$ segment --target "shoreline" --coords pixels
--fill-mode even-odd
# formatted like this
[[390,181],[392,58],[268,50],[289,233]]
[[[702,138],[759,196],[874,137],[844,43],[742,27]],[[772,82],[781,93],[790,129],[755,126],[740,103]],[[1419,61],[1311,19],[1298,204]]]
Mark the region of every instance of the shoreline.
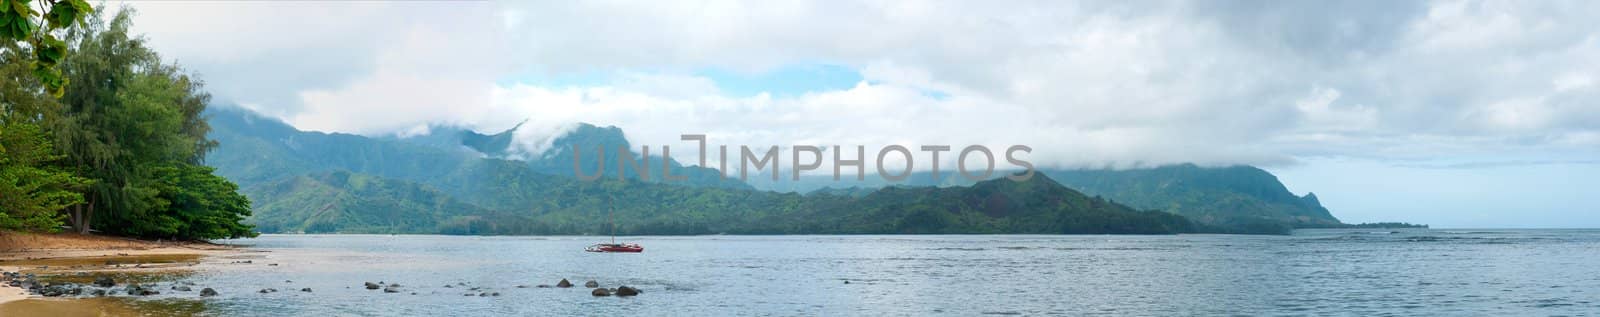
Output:
[[[0,232],[0,271],[9,272],[52,274],[102,273],[107,272],[156,273],[184,268],[198,263],[178,262],[146,265],[140,264],[128,266],[116,265],[63,265],[59,263],[98,262],[105,259],[107,263],[127,259],[160,258],[190,258],[197,259],[242,252],[241,247],[203,242],[150,241],[116,237],[64,233],[50,234],[44,233]],[[13,302],[32,299],[47,299],[48,297],[32,294],[25,288],[11,286],[7,283],[0,283],[0,306]],[[74,301],[74,299],[50,299],[64,301]],[[56,263],[52,269],[50,263]]]

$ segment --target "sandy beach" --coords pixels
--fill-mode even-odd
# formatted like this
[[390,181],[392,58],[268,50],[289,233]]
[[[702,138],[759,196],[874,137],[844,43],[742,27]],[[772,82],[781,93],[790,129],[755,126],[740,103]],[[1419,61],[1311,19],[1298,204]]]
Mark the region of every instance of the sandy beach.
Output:
[[[27,274],[69,276],[108,272],[135,274],[158,274],[186,269],[198,264],[204,257],[239,252],[237,247],[199,242],[177,242],[149,241],[112,237],[71,234],[43,234],[8,232],[0,232],[0,271]],[[22,311],[33,313],[71,312],[94,307],[73,307],[98,305],[73,305],[74,299],[51,299],[31,294],[25,289],[0,283],[0,313],[12,313]]]

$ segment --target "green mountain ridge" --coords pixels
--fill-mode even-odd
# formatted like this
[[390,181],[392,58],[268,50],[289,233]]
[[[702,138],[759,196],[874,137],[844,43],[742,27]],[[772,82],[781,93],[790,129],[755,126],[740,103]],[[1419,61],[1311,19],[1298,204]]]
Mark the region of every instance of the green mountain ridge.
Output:
[[252,220],[261,232],[326,233],[419,233],[436,231],[442,221],[486,213],[482,208],[458,201],[449,195],[427,186],[409,182],[340,171],[297,176],[243,189],[249,196],[258,201],[253,208],[260,211]]
[[[389,140],[447,150],[468,150],[483,157],[524,162],[538,172],[552,175],[574,177],[574,160],[586,175],[600,174],[604,177],[617,178],[619,171],[625,171],[628,179],[641,179],[636,167],[618,163],[618,153],[627,153],[634,159],[645,164],[652,182],[662,182],[662,167],[669,168],[674,177],[682,176],[686,179],[671,182],[678,185],[746,189],[753,187],[737,180],[722,178],[719,170],[694,166],[687,166],[677,161],[664,158],[660,152],[655,152],[646,157],[628,141],[621,129],[613,126],[601,127],[586,123],[578,123],[569,131],[552,139],[549,148],[535,156],[531,156],[517,148],[515,134],[525,125],[519,124],[507,130],[493,134],[485,134],[467,129],[452,127],[432,127],[426,135],[385,138]],[[575,144],[581,152],[581,158],[575,158],[572,150]],[[596,151],[604,148],[604,165]]]
[[[871,233],[918,232],[971,233],[1076,232],[1208,232],[1281,233],[1293,227],[1340,226],[1312,194],[1302,198],[1289,193],[1271,174],[1252,167],[1208,168],[1189,165],[1142,170],[1102,171],[1042,171],[1034,177],[1063,190],[1040,191],[1032,195],[1073,196],[1071,208],[1024,204],[1020,218],[975,200],[962,191],[984,191],[995,183],[914,174],[912,183],[878,188],[870,183],[851,189],[816,189],[805,195],[754,190],[734,180],[721,180],[718,171],[689,167],[718,180],[693,184],[643,182],[606,177],[600,182],[579,182],[572,176],[572,160],[563,146],[552,147],[543,159],[516,160],[505,152],[516,128],[492,135],[451,128],[436,128],[428,135],[399,138],[299,131],[281,122],[237,108],[218,107],[210,112],[214,136],[221,144],[206,161],[222,175],[239,183],[256,204],[258,216],[251,217],[268,232],[364,232],[542,234],[597,234],[607,227],[593,221],[605,207],[598,203],[615,197],[620,229],[635,233]],[[582,125],[555,140],[554,144],[591,149],[597,144],[628,146],[619,128]],[[394,213],[425,215],[432,220],[401,223],[389,229],[355,215],[334,216],[300,209],[331,209],[330,204],[342,210],[368,210],[376,206],[403,209]],[[1090,219],[1123,219],[1142,229],[1149,223],[1168,223],[1163,230],[1130,230],[1102,223],[1100,231],[1061,223],[1070,217],[1052,214],[1104,209]],[[914,208],[940,210],[927,227],[893,225]],[[379,188],[418,188],[368,192],[330,175],[382,183]],[[1185,226],[1140,210],[1158,210],[1189,217],[1193,222]],[[1026,195],[1004,195],[993,202],[1016,207]],[[447,200],[456,203],[461,212],[423,208]],[[312,226],[330,219],[351,219],[351,225]],[[286,203],[279,200],[314,200],[321,203]],[[597,162],[580,162],[589,172]],[[365,195],[373,201],[347,197]]]
[[292,178],[247,189],[248,195],[266,203],[256,204],[256,216],[251,219],[263,232],[352,233],[541,234],[609,234],[608,212],[614,213],[618,234],[793,234],[988,233],[1108,234],[1113,233],[1163,234],[1196,232],[1196,227],[1183,217],[1157,211],[1139,211],[1098,198],[1090,198],[1042,176],[1023,183],[1000,179],[960,188],[891,188],[860,197],[783,193],[713,188],[700,188],[631,181],[585,182],[555,178],[542,190],[549,195],[535,199],[509,199],[496,211],[455,200],[443,192],[421,184],[341,171]]

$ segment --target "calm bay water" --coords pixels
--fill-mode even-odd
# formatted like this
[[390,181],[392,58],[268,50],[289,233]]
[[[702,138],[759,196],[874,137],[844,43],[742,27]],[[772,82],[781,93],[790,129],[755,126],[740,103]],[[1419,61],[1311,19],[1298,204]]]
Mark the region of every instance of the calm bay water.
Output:
[[[1191,235],[1165,236],[1052,236],[1020,235],[894,236],[753,236],[625,237],[648,248],[643,254],[599,254],[580,251],[605,237],[482,237],[350,235],[273,235],[230,242],[261,250],[207,265],[186,280],[222,293],[205,301],[208,314],[245,316],[306,315],[919,315],[931,314],[1112,315],[1590,315],[1600,311],[1600,230],[1303,230],[1289,236]],[[593,278],[606,287],[629,285],[645,291],[635,298],[592,297],[582,283]],[[363,281],[401,283],[400,294],[363,289]],[[535,287],[564,278],[580,285],[570,289]],[[257,293],[262,288],[278,288],[276,293]],[[161,297],[193,297],[168,293]],[[225,263],[246,260],[252,264]]]

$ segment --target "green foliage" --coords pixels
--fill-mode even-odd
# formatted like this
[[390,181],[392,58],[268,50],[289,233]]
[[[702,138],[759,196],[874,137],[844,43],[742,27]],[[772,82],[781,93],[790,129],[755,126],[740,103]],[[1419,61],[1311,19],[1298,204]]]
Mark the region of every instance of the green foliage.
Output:
[[1300,198],[1289,192],[1275,176],[1258,168],[1246,166],[1206,168],[1185,164],[1146,169],[1116,170],[1051,170],[1044,173],[1061,180],[1063,184],[1090,194],[1101,195],[1136,208],[1160,210],[1184,216],[1217,231],[1232,233],[1284,233],[1295,228],[1333,227],[1342,225],[1312,194]]
[[30,76],[26,50],[12,43],[0,43],[0,76],[8,79],[0,82],[0,229],[50,231],[60,230],[63,216],[58,212],[64,208],[83,202],[83,196],[77,192],[91,182],[74,174],[70,170],[59,165],[63,158],[54,146],[52,136],[44,127],[55,115],[60,106],[55,99],[40,93],[42,89],[38,80]]
[[223,174],[244,184],[244,191],[255,203],[255,214],[250,220],[264,232],[436,233],[457,234],[608,234],[607,210],[614,211],[619,234],[960,233],[1192,233],[1201,229],[1182,217],[1162,212],[1140,211],[1068,189],[1043,176],[1021,183],[1003,179],[964,187],[940,188],[922,187],[826,192],[804,195],[712,186],[685,186],[609,178],[596,182],[584,182],[565,176],[542,172],[541,166],[527,162],[478,157],[476,153],[418,144],[413,141],[298,131],[275,120],[237,109],[218,108],[209,112],[221,145],[209,161]]
[[181,239],[200,239],[253,237],[257,235],[250,226],[242,224],[242,220],[251,214],[250,201],[243,195],[239,193],[236,185],[222,177],[213,174],[214,168],[189,164],[176,164],[157,170],[160,198],[168,204],[166,215],[175,221],[175,230],[161,233],[162,236],[169,236]]
[[62,158],[54,153],[49,137],[39,126],[28,122],[8,118],[0,121],[0,229],[54,231],[58,229],[64,216],[58,212],[68,206],[83,203],[83,196],[73,191],[82,187],[89,181],[50,164]]
[[[72,55],[65,52],[70,45],[44,33],[28,47],[5,42],[3,75],[13,80],[0,85],[5,113],[0,119],[0,144],[6,157],[0,160],[0,205],[5,207],[0,227],[55,231],[65,217],[78,232],[87,232],[92,224],[107,233],[144,238],[197,239],[248,237],[256,234],[240,221],[251,214],[248,199],[238,193],[238,187],[199,163],[217,143],[205,137],[211,128],[201,115],[210,96],[201,91],[201,85],[173,65],[162,63],[158,55],[146,47],[142,38],[128,35],[131,10],[123,10],[107,23],[80,1],[49,1],[48,23],[53,27],[73,25],[87,16],[87,26],[71,36]],[[59,63],[62,83],[69,79],[85,84],[66,87],[58,100],[51,96],[51,78],[22,75],[27,71],[38,73],[40,64],[54,67]]]
[[340,171],[301,176],[246,188],[245,192],[256,200],[254,222],[262,232],[353,233],[536,234],[609,234],[608,211],[614,214],[618,234],[704,234],[727,233],[752,234],[987,233],[1133,233],[1162,234],[1194,232],[1195,228],[1180,216],[1159,212],[1143,212],[1077,194],[1045,178],[1017,184],[1001,179],[966,188],[892,188],[862,197],[782,193],[611,180],[588,182],[530,172],[524,163],[489,159],[479,165],[437,181],[454,182],[458,176],[477,180],[456,198],[437,187],[406,181]]
[[[56,67],[67,55],[68,45],[53,33],[82,25],[85,17],[93,15],[95,10],[84,0],[40,0],[39,5],[46,10],[42,16],[32,8],[32,0],[0,0],[0,39],[12,45],[19,41],[28,43],[34,52],[34,60],[30,63],[33,73],[44,85],[48,94],[59,97],[64,93],[64,88],[69,82]],[[40,17],[39,21],[34,20],[35,16]]]
[[408,233],[433,232],[447,221],[466,221],[458,218],[485,214],[485,210],[470,204],[462,203],[439,191],[414,183],[345,172],[332,172],[298,176],[250,189],[250,195],[260,202],[254,206],[258,210],[265,210],[252,218],[263,232],[350,233]]

